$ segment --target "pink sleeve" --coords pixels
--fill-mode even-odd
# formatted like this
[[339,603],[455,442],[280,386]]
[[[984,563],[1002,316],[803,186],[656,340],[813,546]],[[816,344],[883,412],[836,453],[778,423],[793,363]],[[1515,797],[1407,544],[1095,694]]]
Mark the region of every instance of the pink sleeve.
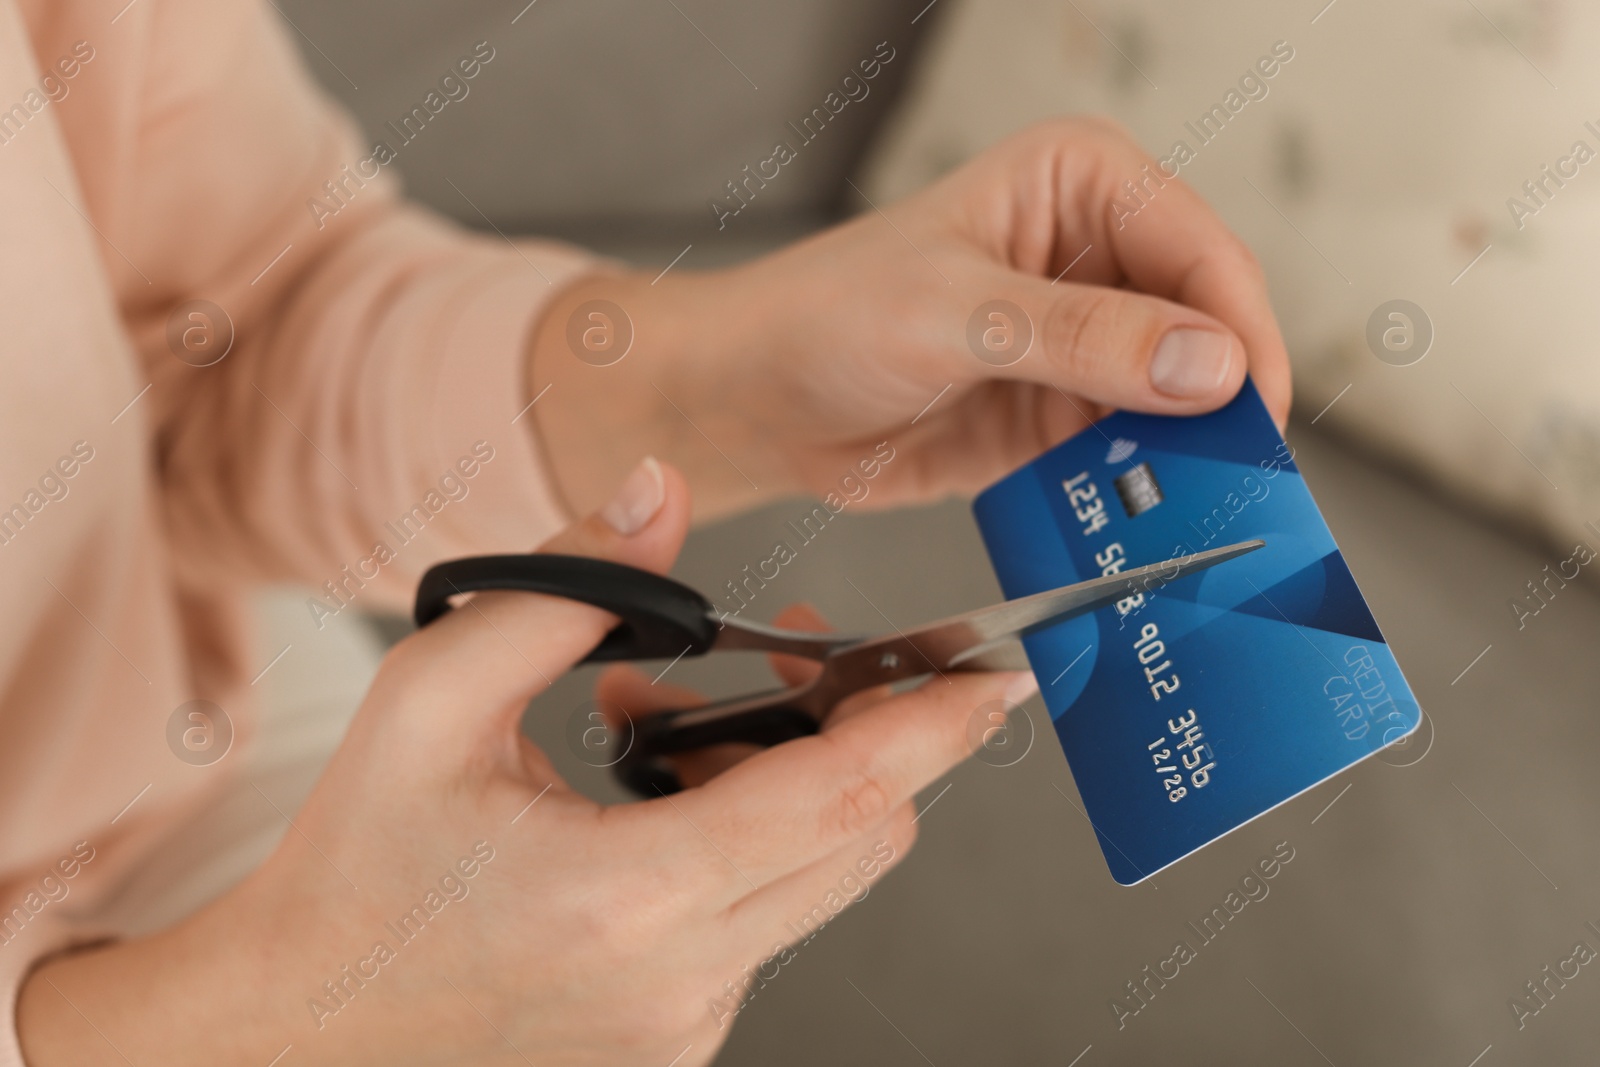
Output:
[[[402,604],[421,569],[447,554],[527,550],[568,519],[536,444],[524,375],[530,329],[556,289],[594,265],[584,253],[556,244],[474,235],[400,200],[389,151],[403,164],[407,146],[391,128],[382,151],[359,141],[347,119],[314,88],[271,7],[248,0],[158,0],[129,9],[129,36],[143,39],[140,106],[130,128],[96,140],[67,130],[91,210],[120,254],[105,256],[152,386],[139,417],[153,420],[167,526],[185,579],[207,584],[240,578],[300,580],[322,589],[331,608],[347,597],[368,606]],[[452,101],[438,85],[457,60],[416,86],[417,120],[405,133],[421,139],[493,90],[496,50],[487,43],[458,50],[469,62],[452,74],[469,95]],[[232,319],[233,346],[218,364],[194,367],[205,358],[210,314],[172,316],[172,308],[188,300],[208,300]],[[124,55],[105,49],[103,76],[117,78]],[[226,329],[209,335],[212,353]]]

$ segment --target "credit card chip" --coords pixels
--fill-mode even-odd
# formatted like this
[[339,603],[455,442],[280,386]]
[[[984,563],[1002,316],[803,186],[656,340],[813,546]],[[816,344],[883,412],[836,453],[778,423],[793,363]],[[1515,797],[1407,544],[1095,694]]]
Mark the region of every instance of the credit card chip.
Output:
[[1141,462],[1114,479],[1114,485],[1127,516],[1133,518],[1153,508],[1165,499],[1148,463]]

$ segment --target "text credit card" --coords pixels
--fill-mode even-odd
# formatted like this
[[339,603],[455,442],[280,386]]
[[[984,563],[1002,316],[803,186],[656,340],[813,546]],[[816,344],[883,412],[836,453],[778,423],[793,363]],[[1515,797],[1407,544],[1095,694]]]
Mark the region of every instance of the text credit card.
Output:
[[1115,880],[1132,885],[1412,732],[1422,713],[1303,480],[1252,382],[1237,397],[1220,411],[1189,419],[1118,412],[1073,437],[981,493],[973,510],[1006,597],[1013,598],[1242,541],[1262,539],[1265,547],[1149,592],[1029,635],[1023,642],[1089,817]]

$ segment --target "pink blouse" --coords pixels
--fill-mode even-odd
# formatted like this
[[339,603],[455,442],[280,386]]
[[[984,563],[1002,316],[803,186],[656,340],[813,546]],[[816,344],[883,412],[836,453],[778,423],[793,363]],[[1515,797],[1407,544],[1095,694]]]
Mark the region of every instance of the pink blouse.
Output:
[[[445,554],[526,550],[567,520],[529,429],[524,369],[529,331],[548,297],[592,262],[566,246],[476,237],[400,201],[391,168],[313,85],[270,5],[243,0],[0,0],[0,382],[0,987],[10,1020],[19,980],[42,954],[108,931],[96,911],[141,853],[217,788],[237,759],[196,767],[168,745],[175,711],[194,699],[222,706],[248,744],[253,675],[242,595],[252,584],[285,579],[321,589],[330,611],[352,597],[364,606],[401,606],[422,569]],[[0,1024],[0,1067],[22,1065],[12,1024]]]

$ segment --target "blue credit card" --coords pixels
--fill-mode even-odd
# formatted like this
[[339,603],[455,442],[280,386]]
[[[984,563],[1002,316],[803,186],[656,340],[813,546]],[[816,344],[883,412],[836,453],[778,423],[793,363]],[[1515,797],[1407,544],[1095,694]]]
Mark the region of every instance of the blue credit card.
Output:
[[1256,388],[1248,381],[1236,399],[1214,413],[1189,419],[1117,412],[986,489],[973,504],[976,518],[1002,588],[1009,599],[1246,540],[1263,539],[1265,547],[1162,587],[1031,634],[1023,641],[1066,757],[1114,879],[1128,886],[1141,880],[1417,730],[1421,711]]

